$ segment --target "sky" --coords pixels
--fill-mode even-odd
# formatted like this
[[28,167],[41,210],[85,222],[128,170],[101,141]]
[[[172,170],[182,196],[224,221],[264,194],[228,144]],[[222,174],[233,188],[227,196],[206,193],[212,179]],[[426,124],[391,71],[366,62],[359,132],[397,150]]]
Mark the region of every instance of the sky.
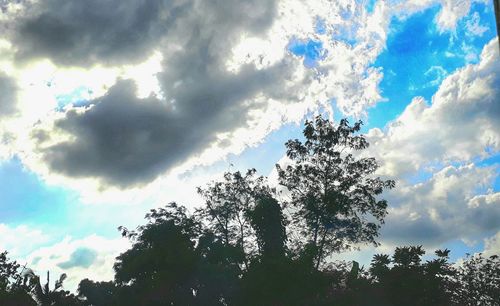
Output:
[[0,249],[8,250],[11,257],[41,273],[50,269],[52,274],[68,273],[66,288],[74,290],[81,279],[112,280],[114,258],[130,246],[116,229],[121,225],[131,228],[140,225],[147,210],[175,201],[192,209],[203,204],[194,189],[221,178],[223,172],[256,168],[259,174],[276,178],[274,164],[286,161],[284,143],[290,138],[300,138],[304,120],[320,113],[337,122],[342,118],[364,121],[363,131],[371,145],[366,154],[377,158],[381,165],[377,175],[396,180],[398,187],[384,194],[389,203],[389,212],[379,238],[380,247],[361,245],[359,250],[336,255],[334,259],[356,259],[366,264],[374,253],[388,253],[398,245],[421,244],[427,249],[450,248],[453,261],[475,252],[500,253],[500,56],[492,0],[340,0],[336,1],[264,0],[205,1],[199,0],[82,0],[0,0]]

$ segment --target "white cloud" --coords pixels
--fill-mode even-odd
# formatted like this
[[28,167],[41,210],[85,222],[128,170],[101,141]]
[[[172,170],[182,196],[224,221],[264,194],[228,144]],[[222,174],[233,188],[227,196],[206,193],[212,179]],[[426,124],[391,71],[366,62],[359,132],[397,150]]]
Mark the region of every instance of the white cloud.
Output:
[[495,235],[489,238],[485,239],[485,244],[483,253],[485,256],[500,255],[500,231],[498,231]]
[[[389,23],[393,15],[403,17],[433,5],[436,1],[378,1],[369,15],[358,1],[309,1],[283,0],[276,3],[274,14],[257,11],[249,19],[228,19],[232,33],[223,43],[210,31],[219,25],[210,19],[211,12],[205,11],[202,17],[197,15],[202,6],[194,5],[183,15],[162,16],[151,11],[152,17],[141,29],[149,29],[147,35],[158,35],[155,40],[148,36],[137,42],[133,49],[144,54],[128,54],[135,59],[149,59],[144,62],[136,61],[134,65],[122,65],[123,50],[113,49],[111,42],[77,13],[82,7],[66,3],[68,16],[61,12],[55,13],[62,22],[57,26],[64,30],[65,20],[75,14],[73,21],[86,38],[77,52],[67,56],[48,45],[38,51],[22,50],[26,44],[17,40],[16,25],[21,27],[19,31],[30,31],[28,37],[40,38],[40,33],[30,22],[41,22],[36,15],[37,8],[46,16],[53,14],[42,4],[29,4],[32,13],[27,14],[20,5],[10,8],[5,18],[13,23],[8,32],[15,46],[6,40],[3,49],[9,55],[2,65],[12,70],[21,86],[19,100],[20,116],[2,128],[8,137],[2,149],[4,158],[18,153],[26,165],[50,181],[69,186],[85,193],[97,193],[112,186],[103,187],[103,173],[56,173],[38,150],[32,138],[32,125],[45,128],[55,144],[66,139],[80,140],[79,135],[53,130],[53,123],[63,115],[53,111],[63,99],[71,103],[79,99],[95,99],[103,96],[119,77],[134,79],[138,86],[137,94],[141,99],[153,92],[167,104],[182,96],[170,94],[186,81],[174,74],[168,75],[181,48],[196,49],[195,44],[186,45],[191,25],[202,22],[204,30],[213,42],[207,51],[220,58],[227,71],[238,75],[243,67],[252,66],[260,72],[282,64],[281,74],[274,74],[271,79],[276,83],[267,90],[249,96],[240,103],[246,107],[231,113],[247,113],[235,124],[228,124],[225,130],[216,130],[189,153],[185,152],[185,160],[175,165],[181,167],[172,171],[179,173],[190,169],[196,165],[209,165],[230,153],[237,154],[249,146],[256,146],[271,132],[287,122],[297,122],[307,113],[333,100],[344,115],[362,116],[368,107],[374,106],[381,98],[378,86],[383,76],[381,71],[370,67],[384,47]],[[286,49],[292,37],[303,40],[313,39],[322,43],[325,56],[314,69],[306,69],[299,58],[294,58]],[[448,1],[443,1],[439,21],[444,28],[451,28],[470,8],[469,0],[454,6]],[[169,19],[171,30],[158,31],[156,17]],[[106,29],[106,33],[116,31],[125,35],[134,34],[124,28],[132,18],[114,29]],[[269,17],[269,27],[253,24],[252,17],[258,19],[260,15]],[[122,6],[116,13],[109,13],[111,18],[134,15]],[[317,19],[325,20],[325,33],[315,33]],[[16,60],[22,54],[36,58],[21,66]],[[146,179],[150,183],[157,175],[164,176],[167,171],[164,167]],[[337,36],[345,31],[355,43],[347,43]],[[82,58],[90,61],[88,67],[77,67]],[[59,38],[51,36],[46,38],[64,44]],[[117,51],[116,55],[108,54],[102,50]],[[47,3],[47,7],[58,4],[55,0]],[[175,79],[174,86],[163,85]],[[76,64],[66,66],[72,58]],[[145,3],[134,5],[145,9]],[[94,15],[97,24],[103,20]],[[65,32],[69,41],[73,34]],[[107,182],[116,183],[108,175]],[[250,25],[238,24],[246,20]],[[86,40],[96,38],[93,44]],[[213,69],[207,61],[207,69]]]
[[46,271],[50,271],[52,280],[56,280],[61,273],[66,273],[68,277],[64,283],[64,288],[74,292],[82,279],[87,278],[97,281],[105,281],[112,280],[114,276],[113,265],[115,261],[115,257],[131,246],[126,238],[108,239],[95,235],[91,235],[80,239],[74,239],[68,236],[61,241],[50,246],[40,248],[28,255],[26,259],[29,268],[33,270],[39,275],[45,275]]
[[[447,76],[432,99],[432,103],[428,104],[423,98],[417,97],[409,104],[401,115],[384,130],[376,128],[369,131],[367,136],[371,145],[365,155],[374,156],[382,163],[379,173],[397,180],[397,187],[382,196],[388,200],[390,209],[382,230],[381,242],[387,246],[406,244],[423,244],[430,248],[440,247],[443,243],[455,240],[471,241],[486,232],[498,230],[500,226],[500,193],[495,193],[490,190],[493,180],[498,174],[498,167],[478,167],[471,161],[478,157],[485,158],[500,152],[500,105],[498,101],[500,86],[500,65],[497,40],[493,39],[483,49],[480,63],[473,65],[469,65]],[[359,255],[365,257],[375,251],[369,250]],[[422,182],[415,184],[408,181],[412,177]]]
[[480,24],[480,16],[478,12],[474,12],[472,16],[469,20],[466,21],[466,23],[465,27],[467,31],[467,35],[474,36],[482,36],[485,32],[489,30],[489,28]]
[[487,5],[490,4],[488,0],[387,0],[377,2],[386,2],[397,12],[397,16],[401,18],[407,18],[413,14],[434,6],[439,5],[440,9],[435,21],[438,27],[441,32],[447,31],[456,32],[456,27],[458,22],[467,16],[473,3],[483,3]]
[[442,163],[446,164],[455,161],[468,161],[475,157],[485,158],[500,150],[500,105],[497,100],[500,95],[500,64],[497,38],[486,44],[482,52],[480,62],[475,65],[470,64],[446,77],[433,97],[430,106],[420,97],[414,98],[401,115],[387,127],[385,132],[377,128],[368,131],[368,138],[372,146],[369,153],[376,156],[383,164],[380,173],[392,176],[397,176],[413,172],[423,167],[437,163]]
[[[490,157],[500,151],[500,105],[497,100],[500,95],[500,64],[497,38],[495,38],[484,47],[479,63],[467,65],[446,77],[429,104],[421,97],[414,98],[401,115],[384,130],[376,128],[369,131],[367,136],[371,145],[366,155],[374,156],[383,164],[378,173],[398,179],[397,188],[388,192],[385,196],[389,202],[390,211],[382,230],[382,242],[388,244],[424,244],[430,247],[437,247],[443,243],[458,239],[465,241],[471,241],[486,232],[497,231],[500,225],[500,193],[491,191],[492,182],[499,172],[496,167],[477,167],[472,160]],[[413,184],[407,180],[412,177],[420,177],[421,183]],[[424,179],[430,173],[431,179]]]
[[458,21],[459,20],[468,14],[471,6],[471,0],[441,0],[442,8],[437,18],[438,25],[442,31],[447,30],[454,30]]
[[0,250],[3,251],[5,250],[9,252],[9,257],[16,258],[23,256],[40,246],[49,241],[49,237],[40,230],[31,228],[31,227],[24,225],[19,225],[14,227],[4,224],[0,224]]
[[387,197],[390,204],[389,213],[382,231],[382,237],[383,241],[395,244],[407,243],[422,244],[435,247],[445,242],[460,239],[468,242],[483,233],[500,229],[500,193],[487,192],[487,190],[498,173],[496,167],[479,168],[472,164],[458,167],[449,166],[434,173],[429,180],[413,185],[403,182],[397,188],[388,192]]
[[430,79],[427,86],[438,86],[447,75],[449,73],[441,66],[433,66],[427,70],[423,75]]

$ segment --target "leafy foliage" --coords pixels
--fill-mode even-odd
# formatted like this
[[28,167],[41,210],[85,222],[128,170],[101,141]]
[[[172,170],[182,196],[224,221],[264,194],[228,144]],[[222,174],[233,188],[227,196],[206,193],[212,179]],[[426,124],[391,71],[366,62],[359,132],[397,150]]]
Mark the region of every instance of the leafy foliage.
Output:
[[249,169],[244,176],[239,171],[232,173],[224,173],[224,181],[210,183],[205,189],[198,188],[198,193],[205,199],[205,206],[197,211],[200,217],[205,220],[208,227],[213,233],[219,237],[226,246],[232,246],[240,249],[244,257],[244,263],[247,267],[249,258],[255,251],[252,242],[255,238],[249,219],[249,214],[253,209],[258,199],[264,196],[270,196],[273,192],[273,190],[264,185],[264,176],[256,177],[256,169]]
[[34,300],[31,298],[30,294],[29,278],[24,276],[23,271],[18,263],[9,259],[6,251],[0,253],[0,305],[36,305]]
[[500,259],[498,255],[493,255],[487,258],[480,253],[474,256],[469,255],[465,261],[458,267],[455,277],[456,284],[458,284],[453,292],[453,300],[457,303],[462,303],[462,305],[500,305]]
[[117,295],[117,288],[114,282],[110,281],[106,282],[95,282],[91,280],[87,279],[83,279],[80,283],[78,287],[78,296],[83,299],[82,304],[89,306],[100,306],[115,305],[116,303],[115,299]]
[[68,291],[63,290],[63,283],[67,276],[63,273],[55,283],[54,289],[50,289],[50,275],[47,271],[47,279],[45,284],[42,284],[39,276],[34,273],[31,269],[25,267],[21,267],[17,262],[9,260],[7,256],[7,252],[0,253],[0,305],[11,306],[29,306],[33,305],[46,306],[76,306],[83,305],[79,299]]
[[119,286],[128,286],[129,290],[135,293],[126,299],[126,305],[158,305],[172,304],[187,305],[192,304],[193,292],[196,288],[195,276],[197,257],[194,240],[199,230],[197,222],[191,217],[186,215],[185,207],[179,207],[174,202],[164,208],[152,211],[146,215],[148,223],[132,232],[122,228],[122,234],[134,242],[133,247],[119,256],[114,266],[116,271],[115,280]]
[[64,273],[60,275],[59,279],[55,281],[54,290],[50,289],[50,273],[51,272],[47,271],[46,278],[46,282],[43,286],[39,276],[30,271],[29,276],[31,280],[31,288],[32,296],[37,303],[37,305],[44,306],[50,306],[61,305],[74,306],[81,305],[79,300],[72,294],[68,291],[62,290],[64,280],[68,277]]
[[[283,168],[277,164],[279,182],[285,189],[282,194],[267,185],[265,177],[257,176],[254,168],[245,172],[225,173],[223,179],[198,190],[206,204],[191,214],[185,207],[171,203],[162,208],[152,209],[146,216],[146,223],[132,230],[120,226],[121,234],[132,242],[131,248],[118,256],[114,265],[115,277],[113,281],[97,282],[87,279],[80,281],[77,297],[62,288],[66,275],[62,275],[51,290],[49,272],[45,284],[29,269],[21,269],[20,265],[8,259],[6,252],[0,254],[0,305],[13,306],[48,305],[52,306],[203,305],[283,305],[292,306],[315,305],[500,305],[500,261],[498,255],[485,258],[480,254],[468,257],[459,266],[448,263],[450,250],[436,250],[434,259],[423,261],[424,250],[422,246],[397,247],[392,255],[380,254],[374,255],[370,266],[366,269],[356,262],[326,262],[327,255],[347,249],[358,243],[376,243],[378,232],[387,212],[387,202],[379,197],[383,191],[394,187],[394,181],[373,177],[378,165],[374,158],[362,157],[362,150],[368,147],[366,139],[359,134],[361,121],[351,126],[345,119],[336,127],[321,117],[307,122],[304,131],[305,141],[291,140],[286,145],[291,164]],[[291,199],[284,201],[280,195],[288,195]]]
[[260,255],[264,258],[272,258],[285,256],[286,246],[286,221],[278,201],[271,197],[262,196],[257,202],[254,208],[247,213],[252,227],[256,234],[257,243]]
[[314,121],[306,121],[304,131],[305,143],[297,139],[286,142],[288,158],[293,162],[284,168],[276,164],[279,177],[279,183],[287,189],[291,197],[290,203],[295,209],[292,220],[299,229],[301,237],[297,242],[298,246],[309,250],[318,268],[322,260],[331,253],[350,248],[354,244],[365,242],[376,244],[375,238],[386,214],[387,202],[376,197],[385,189],[395,187],[395,181],[372,177],[379,166],[374,158],[360,158],[358,151],[368,148],[368,143],[363,135],[358,135],[361,125],[361,120],[351,127],[346,119],[341,120],[339,126],[335,127],[328,119],[317,116]]

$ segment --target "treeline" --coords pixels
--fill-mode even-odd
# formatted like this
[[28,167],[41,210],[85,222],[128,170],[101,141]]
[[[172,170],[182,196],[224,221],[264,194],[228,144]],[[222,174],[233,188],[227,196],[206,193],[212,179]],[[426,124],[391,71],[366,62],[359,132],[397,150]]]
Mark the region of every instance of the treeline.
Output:
[[277,167],[279,189],[270,188],[265,177],[257,176],[256,171],[226,173],[223,179],[197,190],[204,200],[204,205],[192,213],[174,202],[146,214],[147,223],[133,230],[120,227],[121,234],[132,242],[132,247],[117,257],[114,266],[115,276],[113,281],[97,282],[87,279],[80,281],[77,296],[61,289],[65,275],[52,288],[29,270],[23,270],[4,253],[0,257],[0,305],[92,305],[96,306],[135,305],[500,305],[500,261],[497,256],[486,258],[480,255],[469,257],[459,266],[449,263],[449,250],[437,250],[434,259],[423,262],[424,251],[421,246],[399,247],[392,255],[376,254],[368,268],[360,267],[357,262],[334,262],[330,260],[332,254],[347,250],[364,243],[374,244],[387,211],[387,202],[381,198],[382,191],[395,187],[395,182],[373,176],[378,167],[376,160],[359,154],[369,146],[363,135],[359,134],[361,122],[350,125],[345,119],[337,126],[319,116],[305,124],[303,140],[291,140],[286,143],[288,164]]

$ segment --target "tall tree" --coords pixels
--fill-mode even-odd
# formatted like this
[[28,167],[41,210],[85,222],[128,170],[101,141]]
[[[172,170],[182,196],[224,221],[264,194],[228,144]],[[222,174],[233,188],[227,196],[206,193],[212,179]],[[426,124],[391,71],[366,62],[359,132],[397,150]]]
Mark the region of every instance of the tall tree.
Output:
[[198,259],[195,249],[195,240],[199,234],[200,229],[198,223],[192,217],[188,216],[184,207],[180,207],[173,203],[164,208],[154,209],[146,216],[149,222],[133,232],[121,227],[122,235],[130,239],[133,243],[132,248],[118,256],[114,266],[115,272],[115,278],[117,285],[124,288],[121,303],[123,305],[193,305],[193,292],[196,288],[195,276],[196,264]]
[[[370,146],[364,136],[358,133],[363,123],[359,120],[352,127],[346,119],[341,120],[339,125],[335,126],[327,119],[317,116],[314,121],[306,121],[303,133],[306,141],[290,140],[286,143],[287,155],[292,163],[283,168],[276,164],[280,184],[288,189],[291,198],[289,202],[293,208],[293,221],[299,230],[301,237],[299,241],[317,268],[326,256],[333,252],[349,249],[353,244],[365,242],[376,244],[375,238],[386,214],[387,202],[378,198],[385,188],[394,188],[396,182],[372,176],[379,166],[375,159],[358,157],[360,152]],[[306,240],[305,249],[303,244]]]
[[280,258],[285,256],[286,246],[286,221],[281,208],[277,200],[269,196],[262,196],[252,210],[248,212],[251,225],[256,234],[257,242],[260,255],[263,259],[272,258]]
[[[193,215],[188,214],[186,208],[170,202],[165,208],[153,209],[146,217],[149,222],[133,231],[121,228],[122,234],[133,242],[132,248],[118,256],[114,267],[117,288],[113,294],[117,305],[227,305],[232,298],[241,273],[240,267],[243,256],[236,247],[226,245],[208,229],[204,228],[202,223]],[[99,288],[99,295],[103,288]]]
[[198,187],[198,193],[205,199],[205,207],[198,210],[198,214],[207,221],[206,223],[211,231],[220,238],[226,246],[232,246],[240,248],[245,257],[244,258],[245,267],[248,265],[248,256],[256,251],[253,247],[255,238],[248,215],[255,205],[257,199],[273,192],[264,183],[264,177],[256,175],[256,169],[250,169],[243,175],[239,171],[232,173],[228,172],[224,174],[224,179],[210,184],[204,189]]

